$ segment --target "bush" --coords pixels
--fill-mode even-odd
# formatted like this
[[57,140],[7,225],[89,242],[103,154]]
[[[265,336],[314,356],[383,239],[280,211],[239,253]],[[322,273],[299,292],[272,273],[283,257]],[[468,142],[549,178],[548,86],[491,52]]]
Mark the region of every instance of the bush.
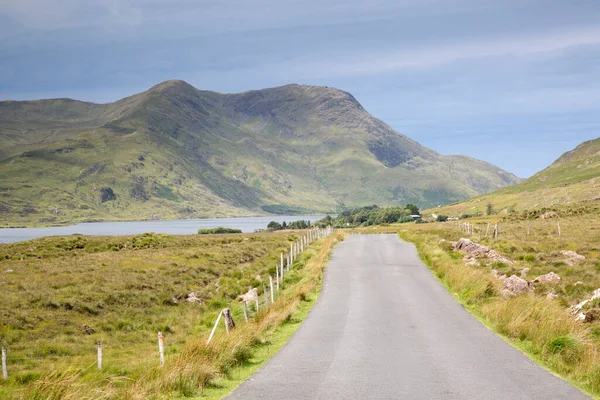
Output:
[[447,222],[448,220],[448,216],[444,215],[438,215],[436,220],[438,221],[436,222]]
[[216,227],[218,228],[202,228],[198,230],[198,234],[233,234],[242,233],[242,230],[238,229],[221,227]]

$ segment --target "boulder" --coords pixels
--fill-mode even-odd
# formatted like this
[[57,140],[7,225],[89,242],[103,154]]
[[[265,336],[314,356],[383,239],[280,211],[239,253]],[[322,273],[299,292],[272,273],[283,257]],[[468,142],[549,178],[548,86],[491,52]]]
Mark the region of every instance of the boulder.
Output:
[[185,300],[191,303],[196,303],[201,304],[202,302],[202,300],[198,297],[197,296],[195,292],[190,292]]
[[550,273],[543,275],[539,276],[532,281],[535,283],[556,283],[560,282],[561,279],[559,275],[555,274],[554,272],[550,272]]
[[254,302],[258,299],[258,295],[257,288],[252,288],[245,294],[238,296],[239,299],[246,304]]
[[490,273],[495,277],[501,280],[505,280],[507,278],[506,274],[501,274],[496,270],[491,270],[491,272]]
[[561,254],[566,257],[565,261],[569,266],[573,266],[579,263],[580,262],[585,260],[585,256],[579,254],[573,251],[561,251]]
[[523,278],[525,278],[528,274],[530,270],[530,268],[523,268],[520,272],[520,276]]
[[504,287],[502,291],[502,296],[507,297],[514,296],[523,293],[531,292],[533,288],[528,281],[513,274],[512,276],[504,280]]
[[85,323],[82,327],[82,330],[85,335],[91,335],[95,333],[95,330],[86,324]]
[[452,243],[453,247],[457,250],[467,253],[468,257],[465,258],[471,264],[473,259],[480,259],[485,258],[494,261],[500,262],[511,266],[514,262],[503,256],[494,250],[486,246],[481,245],[471,241],[470,239],[462,238],[457,242]]
[[[588,299],[584,300],[576,305],[571,307],[570,311],[573,315],[577,315],[582,310],[585,305],[594,300],[598,298],[600,298],[600,288],[593,292],[593,295]],[[579,314],[576,318],[580,318]]]

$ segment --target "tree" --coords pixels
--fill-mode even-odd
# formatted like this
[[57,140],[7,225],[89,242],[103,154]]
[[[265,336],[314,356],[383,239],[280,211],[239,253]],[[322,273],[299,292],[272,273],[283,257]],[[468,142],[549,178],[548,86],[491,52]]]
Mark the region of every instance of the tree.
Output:
[[493,214],[494,212],[492,203],[491,202],[487,204],[487,209],[486,213],[488,216]]
[[448,216],[444,215],[438,215],[437,218],[437,222],[447,222],[448,220]]
[[275,221],[271,221],[267,226],[267,229],[272,230],[280,230],[282,229],[282,225]]
[[419,209],[416,205],[412,204],[408,204],[404,207],[407,209],[411,212],[411,215],[420,215]]

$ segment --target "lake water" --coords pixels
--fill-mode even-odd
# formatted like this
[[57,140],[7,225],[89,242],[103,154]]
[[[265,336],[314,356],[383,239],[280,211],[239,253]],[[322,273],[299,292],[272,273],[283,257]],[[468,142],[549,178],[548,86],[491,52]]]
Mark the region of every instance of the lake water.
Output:
[[148,221],[84,223],[69,226],[34,228],[0,228],[0,243],[9,243],[23,241],[36,238],[50,236],[61,236],[75,234],[107,236],[120,235],[131,235],[149,232],[170,234],[177,235],[196,234],[199,228],[206,228],[223,227],[239,229],[246,233],[253,232],[257,229],[265,229],[270,221],[276,221],[280,223],[301,220],[317,221],[325,216],[322,215],[312,215],[308,216],[282,216],[252,217],[182,220]]

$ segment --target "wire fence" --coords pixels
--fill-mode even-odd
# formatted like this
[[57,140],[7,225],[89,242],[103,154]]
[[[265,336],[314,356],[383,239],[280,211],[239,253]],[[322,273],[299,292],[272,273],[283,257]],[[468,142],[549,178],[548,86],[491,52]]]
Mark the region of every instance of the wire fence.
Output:
[[[123,349],[126,344],[109,341],[99,341],[94,345],[81,347],[77,346],[77,354],[57,354],[25,355],[43,350],[26,348],[22,346],[2,346],[2,370],[3,380],[7,381],[11,376],[19,376],[24,380],[23,375],[70,369],[87,370],[95,368],[99,370],[112,369],[127,369],[134,365],[140,367],[162,365],[168,362],[170,358],[176,356],[184,341],[169,344],[169,333],[159,331],[154,333],[155,346],[149,339],[143,344],[137,344],[135,349]],[[283,282],[286,275],[291,269],[300,254],[304,252],[310,244],[319,239],[325,238],[334,233],[332,226],[323,229],[319,228],[310,229],[297,240],[290,244],[289,252],[281,252],[279,262],[275,267],[276,272],[275,276],[269,276],[269,283],[263,282],[262,297],[258,293],[258,288],[253,288],[243,296],[243,317],[247,323],[252,318],[257,316],[261,310],[266,309],[276,300],[276,293],[283,288]],[[220,320],[224,321],[225,332],[230,335],[234,316],[238,319],[242,317],[237,309],[232,315],[231,309],[227,308],[220,311],[207,343],[217,334]],[[52,349],[44,351],[52,353]]]

